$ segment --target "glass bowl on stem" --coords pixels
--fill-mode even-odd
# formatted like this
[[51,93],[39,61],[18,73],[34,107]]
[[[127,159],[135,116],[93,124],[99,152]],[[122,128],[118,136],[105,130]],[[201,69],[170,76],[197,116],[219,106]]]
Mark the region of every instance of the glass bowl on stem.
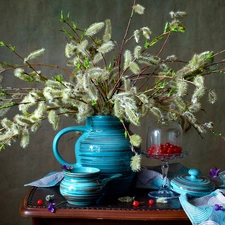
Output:
[[154,123],[148,127],[146,139],[146,148],[143,153],[147,158],[152,159],[161,160],[161,165],[162,177],[163,179],[161,188],[158,190],[150,191],[147,195],[151,198],[163,198],[170,199],[178,197],[179,195],[171,190],[169,181],[167,177],[169,168],[169,161],[175,159],[184,157],[185,153],[183,151],[182,144],[183,132],[182,128],[178,122],[165,120],[164,119]]

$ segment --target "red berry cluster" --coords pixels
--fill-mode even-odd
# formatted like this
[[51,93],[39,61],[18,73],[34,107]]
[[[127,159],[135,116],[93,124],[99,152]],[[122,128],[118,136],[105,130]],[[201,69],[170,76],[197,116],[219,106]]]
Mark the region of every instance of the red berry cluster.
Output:
[[180,155],[182,152],[182,148],[179,146],[174,145],[170,143],[165,143],[167,144],[154,145],[148,148],[148,155],[173,155],[171,154]]

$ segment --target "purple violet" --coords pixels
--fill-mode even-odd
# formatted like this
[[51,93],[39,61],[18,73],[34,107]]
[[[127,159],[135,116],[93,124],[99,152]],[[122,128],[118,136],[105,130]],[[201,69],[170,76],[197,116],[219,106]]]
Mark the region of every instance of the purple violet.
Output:
[[56,203],[49,203],[47,208],[48,208],[49,211],[53,213],[55,212],[55,207]]
[[211,168],[209,173],[212,178],[216,178],[218,175],[220,171],[220,168],[215,167],[214,169],[212,168]]
[[223,210],[223,206],[221,206],[217,204],[216,205],[215,203],[214,208],[216,211]]
[[70,171],[75,167],[73,166],[69,166],[67,163],[65,166],[64,164],[61,168],[64,170],[72,172]]

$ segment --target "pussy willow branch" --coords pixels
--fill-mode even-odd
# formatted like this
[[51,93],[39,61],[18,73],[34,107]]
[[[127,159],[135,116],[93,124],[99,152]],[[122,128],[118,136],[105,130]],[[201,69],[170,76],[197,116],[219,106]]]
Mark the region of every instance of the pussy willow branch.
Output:
[[[69,26],[70,29],[74,32],[78,39],[78,40],[74,37],[73,36],[74,41],[77,41],[75,42],[80,43],[82,39],[76,31],[70,24],[71,23],[69,23],[65,20],[63,20],[64,23],[68,26]],[[96,65],[93,61],[93,59],[90,54],[88,54],[87,50],[86,53],[88,57],[91,61],[94,66],[96,66]],[[97,47],[98,47],[96,41],[90,36],[88,36],[95,45]],[[103,54],[102,55],[105,66],[106,67],[107,65],[106,60]],[[77,30],[81,32],[85,32],[83,30],[76,27]]]
[[[6,139],[2,145],[3,147],[7,142],[8,140],[13,139],[11,138],[18,136],[16,135],[11,135],[7,140]],[[64,113],[58,113],[58,115],[65,114],[70,114],[70,113],[74,114],[74,112],[68,112]],[[36,123],[32,123],[27,127],[22,128],[22,130],[27,129],[27,128],[32,126],[32,125]],[[48,117],[44,117],[40,120],[42,121],[46,120]],[[6,130],[5,129],[5,128],[1,128],[0,131]],[[49,110],[53,109],[53,107],[52,107],[47,110]],[[66,107],[61,107],[64,108],[68,108]]]
[[158,57],[164,49],[166,45],[168,42],[169,38],[171,34],[171,30],[170,33],[169,31],[165,41],[164,42],[160,50],[157,55]]
[[[140,74],[134,76],[136,76],[134,83],[133,82],[132,86],[135,86],[137,82],[142,75],[150,66],[144,66],[146,67],[142,68]],[[147,81],[145,81],[145,83],[144,81],[142,85],[140,85],[140,88],[139,86],[138,91],[141,90],[141,89],[145,84]]]
[[126,43],[126,38],[128,34],[129,29],[130,27],[134,12],[134,7],[136,3],[136,0],[134,0],[133,3],[131,14],[129,19],[128,22],[125,32],[120,48],[118,56],[116,62],[117,60],[118,72],[118,79],[112,90],[113,90],[111,96],[113,95],[115,91],[118,87],[120,83],[122,78],[121,71],[121,61],[122,53],[124,49],[124,47]]
[[[157,37],[158,38],[162,37],[166,35],[167,35],[167,37],[162,46],[160,50],[157,55],[158,57],[164,49],[166,45],[168,42],[169,38],[171,34],[171,31],[167,31],[169,32],[165,32]],[[139,75],[134,75],[137,76],[136,79],[136,81],[134,81],[133,86],[134,86],[139,78],[150,66],[147,66],[143,68],[142,69]],[[142,86],[141,84],[138,90],[142,90],[140,89],[147,83],[151,76],[158,68],[158,66],[153,72],[145,81],[146,82],[143,82]],[[151,45],[154,41],[153,39],[149,44]],[[148,49],[144,49],[143,48],[142,53],[147,50]],[[133,74],[132,74],[128,77],[132,77]],[[128,39],[129,41],[133,35]]]
[[[150,73],[142,84],[142,86],[141,84],[138,90],[142,90],[140,89],[143,88],[145,85],[153,75],[157,70],[159,67],[156,67],[153,72]],[[152,87],[154,85],[153,83]],[[148,68],[149,68],[149,67],[148,66]],[[146,69],[147,71],[147,68]]]
[[118,57],[117,61],[118,71],[118,75],[120,78],[121,60],[122,54],[124,47],[126,43],[126,38],[128,34],[131,23],[133,17],[134,11],[134,7],[136,3],[136,0],[134,0],[133,3],[131,14],[129,19],[128,22],[125,32],[120,48]]
[[[82,39],[81,38],[79,35],[74,29],[67,21],[62,21],[65,23],[69,26],[71,30],[75,33],[79,40],[77,41],[75,38],[74,36],[74,40],[78,43],[80,43]],[[90,59],[93,65],[96,66],[96,65],[93,61],[93,59],[90,54],[88,54],[87,50],[86,52],[87,54],[89,59]],[[95,40],[92,36],[88,36],[95,45],[97,48],[98,46]],[[107,67],[106,58],[105,60],[104,54],[101,54],[103,59],[103,61],[105,65],[105,67]],[[77,27],[76,29],[80,31],[81,32],[85,32],[81,29],[80,29]]]
[[[165,32],[159,36],[157,37],[160,37],[166,35],[167,35],[167,37],[162,46],[160,50],[157,55],[158,57],[164,49],[166,45],[168,42],[169,36],[170,38],[171,31],[168,32]],[[142,86],[141,84],[138,90],[142,90],[140,89],[147,83],[150,78],[158,68],[158,66],[147,78],[145,81],[145,82],[142,83]],[[142,70],[141,74],[149,68],[149,67],[147,68]],[[150,42],[150,45],[152,42],[154,41]]]
[[19,55],[15,50],[16,49],[12,50],[9,45],[5,44],[6,49],[7,48],[17,56],[22,60],[24,60],[24,58]]
[[[69,26],[70,29],[74,32],[78,39],[78,40],[74,37],[73,37],[76,42],[80,42],[81,40],[79,35],[76,31],[70,24],[71,23],[69,23],[65,20],[61,21],[66,24],[68,26]],[[78,30],[82,32],[83,32],[81,29],[77,28],[76,29]]]
[[[32,67],[36,66],[43,67],[50,67],[58,69],[65,72],[65,73],[69,74],[69,75],[74,77],[74,74],[70,71],[62,67],[52,64],[33,63],[29,63],[29,65],[33,66]],[[28,65],[24,64],[20,65],[11,67],[8,67],[1,71],[0,70],[0,74],[6,72],[6,71],[18,68],[24,67],[28,67]]]
[[[25,64],[26,66],[31,68],[34,72],[36,72],[37,75],[41,77],[40,78],[44,79],[45,80],[47,79],[44,77],[35,70],[37,69],[33,68],[33,67],[29,62],[25,62]],[[15,49],[12,50],[9,45],[5,44],[5,48],[6,47],[11,51],[18,57],[23,61],[24,61],[24,58],[18,54],[15,50]]]
[[[124,128],[126,134],[127,134],[129,138],[130,140],[130,136],[131,136],[128,130],[126,125],[125,125],[124,121],[121,121],[122,124]],[[135,149],[133,145],[131,145],[131,148],[132,152],[136,153]]]
[[[155,38],[150,42],[149,41],[149,46],[152,46],[154,44],[155,40],[155,39],[159,40],[164,36],[171,32],[172,31],[166,31],[168,32],[164,32]],[[157,42],[158,42],[158,41],[157,40]]]
[[[225,53],[225,49],[223,50],[222,50],[214,54],[212,57],[214,57],[218,55],[223,53],[224,51]],[[224,61],[223,59],[222,61]]]
[[[75,34],[78,38],[78,41],[73,35],[73,39],[77,44],[81,44],[79,43],[83,40],[82,39],[79,35],[70,24],[71,23],[69,23],[65,20],[62,21],[65,23],[68,27],[69,25],[69,27]],[[91,55],[86,51],[86,50],[85,48],[85,52],[88,58],[92,63],[95,67],[96,65],[93,61],[93,59]],[[97,44],[94,39],[90,36],[88,36],[92,41],[95,45],[96,47],[97,45]],[[77,28],[75,28],[81,32],[85,32],[81,29]],[[103,58],[104,60],[104,57]]]

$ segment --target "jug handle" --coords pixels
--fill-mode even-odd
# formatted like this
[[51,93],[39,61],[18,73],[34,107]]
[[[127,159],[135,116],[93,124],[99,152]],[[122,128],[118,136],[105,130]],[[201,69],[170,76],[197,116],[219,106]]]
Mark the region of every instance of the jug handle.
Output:
[[77,163],[73,164],[69,163],[64,159],[62,157],[59,152],[58,145],[59,142],[61,137],[65,134],[71,132],[78,131],[84,133],[90,131],[90,127],[86,125],[87,126],[73,126],[65,128],[58,132],[54,138],[53,141],[52,145],[53,153],[57,161],[62,165],[68,165],[76,167],[82,166]]
[[110,181],[116,178],[122,177],[122,174],[115,174],[107,178],[102,179],[102,181],[101,181],[104,187],[109,181]]

